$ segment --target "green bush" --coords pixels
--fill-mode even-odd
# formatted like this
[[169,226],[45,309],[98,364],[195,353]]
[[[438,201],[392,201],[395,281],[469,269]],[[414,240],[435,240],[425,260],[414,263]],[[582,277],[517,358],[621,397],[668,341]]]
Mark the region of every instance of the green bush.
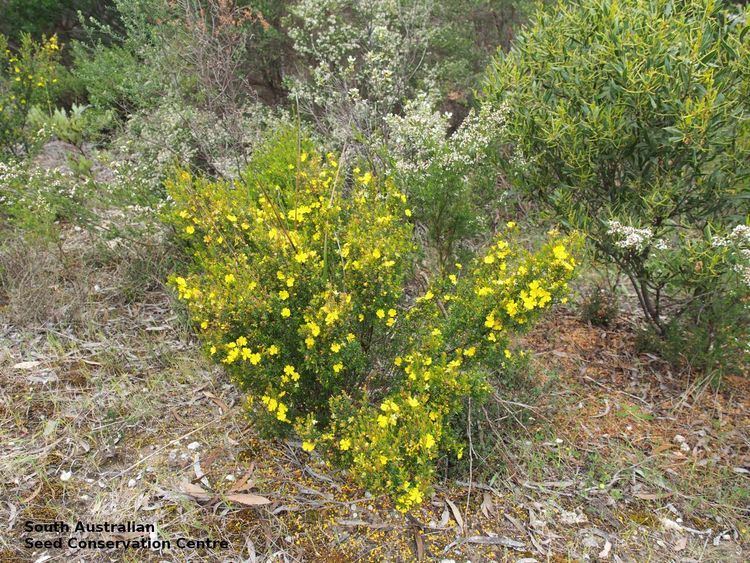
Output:
[[70,111],[57,107],[51,114],[46,112],[37,106],[31,108],[27,117],[28,127],[32,130],[38,131],[42,136],[49,135],[73,145],[81,149],[86,141],[94,141],[100,139],[102,131],[109,127],[113,121],[113,115],[111,111],[98,112],[87,106],[73,104]]
[[357,480],[372,491],[389,493],[403,511],[421,502],[431,483],[437,459],[448,454],[461,456],[463,431],[454,431],[467,398],[483,399],[491,380],[511,355],[508,337],[526,326],[565,292],[575,264],[568,240],[555,236],[535,254],[524,252],[520,246],[500,236],[467,266],[456,265],[450,274],[437,276],[425,290],[417,290],[413,268],[415,254],[408,198],[390,181],[358,167],[344,171],[334,154],[320,155],[310,143],[289,130],[259,149],[240,180],[213,182],[182,171],[166,184],[174,203],[169,215],[191,259],[190,271],[171,280],[204,341],[207,353],[225,366],[241,388],[248,393],[247,404],[261,428],[275,435],[296,431],[306,451],[317,450],[351,470]]
[[[683,333],[683,351],[697,351],[692,335],[703,341],[702,354],[710,350],[717,361],[747,348],[748,285],[742,274],[749,261],[742,244],[718,248],[713,242],[746,223],[749,211],[748,70],[747,12],[735,15],[713,0],[587,0],[560,4],[553,10],[539,12],[508,54],[499,54],[489,73],[485,91],[492,100],[509,108],[506,139],[512,142],[515,152],[507,166],[514,179],[532,198],[570,228],[584,230],[596,254],[608,260],[629,278],[645,317],[660,335]],[[722,338],[728,329],[744,332],[744,338]]]
[[31,141],[25,126],[30,108],[36,105],[51,108],[54,100],[53,94],[60,70],[59,59],[60,48],[56,36],[44,38],[39,42],[34,41],[31,36],[24,34],[18,49],[14,51],[10,49],[6,38],[0,34],[0,156],[4,154],[18,155],[22,152],[28,152]]

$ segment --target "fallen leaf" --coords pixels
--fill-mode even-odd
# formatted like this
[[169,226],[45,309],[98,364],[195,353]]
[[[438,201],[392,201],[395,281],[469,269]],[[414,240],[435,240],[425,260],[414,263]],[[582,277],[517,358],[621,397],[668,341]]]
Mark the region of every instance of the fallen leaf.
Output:
[[450,500],[446,498],[445,500],[446,504],[450,507],[452,513],[461,530],[465,529],[464,528],[464,523],[460,512],[456,505]]
[[603,549],[599,552],[598,557],[602,559],[607,559],[610,553],[612,546],[611,542],[609,540],[605,540],[605,544]]
[[494,511],[494,506],[491,495],[487,492],[484,492],[483,497],[482,504],[481,502],[480,508],[485,517],[490,518]]
[[15,369],[25,370],[29,370],[34,368],[40,365],[42,363],[39,361],[24,361],[11,366]]
[[182,487],[182,491],[197,500],[204,501],[210,500],[213,496],[198,485],[191,483],[183,483]]
[[203,395],[213,401],[220,409],[223,413],[228,411],[229,409],[228,405],[212,393],[208,391],[203,391]]
[[230,492],[239,492],[249,490],[254,484],[250,479],[254,471],[255,467],[254,462],[253,462],[245,475],[230,489]]
[[249,506],[265,505],[272,503],[268,498],[253,494],[249,493],[237,493],[226,496],[227,500],[237,503]]
[[424,539],[422,535],[418,529],[414,528],[414,533],[416,552],[416,556],[418,561],[422,561],[424,558],[424,552],[425,548],[424,543]]
[[441,516],[441,519],[437,525],[438,528],[445,528],[447,525],[450,519],[450,511],[446,505]]
[[675,543],[673,549],[676,553],[685,549],[687,545],[687,536],[681,536]]
[[646,500],[656,500],[669,497],[673,494],[671,493],[650,493],[638,492],[633,494],[633,496],[639,499]]

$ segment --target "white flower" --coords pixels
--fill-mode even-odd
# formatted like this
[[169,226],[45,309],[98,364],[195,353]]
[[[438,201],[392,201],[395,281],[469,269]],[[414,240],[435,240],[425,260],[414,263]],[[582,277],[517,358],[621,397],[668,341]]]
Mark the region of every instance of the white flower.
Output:
[[[623,225],[617,221],[609,221],[607,234],[611,235],[615,240],[615,246],[622,249],[636,251],[640,251],[646,248],[653,240],[653,231],[649,228],[639,228]],[[665,247],[666,243],[662,241],[658,243],[660,247]]]

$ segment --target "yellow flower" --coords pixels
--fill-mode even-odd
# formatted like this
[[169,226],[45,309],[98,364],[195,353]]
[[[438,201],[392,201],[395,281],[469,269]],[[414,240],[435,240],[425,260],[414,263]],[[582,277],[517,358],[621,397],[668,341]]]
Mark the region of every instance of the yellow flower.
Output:
[[302,445],[302,449],[305,451],[309,452],[313,451],[315,447],[315,443],[308,441],[303,441]]
[[288,376],[294,381],[298,381],[300,379],[300,375],[293,366],[289,365],[286,365],[284,369],[284,373]]
[[230,273],[225,275],[224,278],[225,283],[230,284],[231,284],[235,281],[235,277],[234,275]]
[[268,349],[268,354],[273,356],[274,355],[278,354],[279,350],[279,348],[275,345],[271,345]]
[[332,352],[337,353],[340,351],[341,347],[342,346],[338,343],[333,343],[330,348]]
[[514,317],[516,314],[518,310],[518,306],[513,300],[506,302],[506,311],[509,316]]
[[385,317],[385,311],[382,309],[378,309],[376,313],[377,317],[381,319]]
[[309,349],[313,347],[315,343],[315,339],[311,337],[307,337],[305,340],[305,343]]
[[345,438],[339,441],[339,447],[341,451],[346,451],[350,449],[351,445],[351,441],[349,438]]
[[195,232],[195,228],[191,225],[189,225],[185,227],[185,232],[188,234],[192,234]]
[[410,398],[407,398],[407,404],[412,407],[414,408],[419,406],[419,404],[420,404],[418,400],[412,397],[408,397]]
[[284,290],[280,290],[278,294],[280,299],[283,300],[285,300],[289,298],[289,294],[288,291]]
[[484,322],[485,327],[490,328],[494,327],[495,321],[494,316],[494,312],[490,312],[486,317],[485,324]]
[[424,436],[422,441],[425,448],[425,449],[429,449],[433,447],[436,443],[434,438],[431,433],[430,435],[429,433]]
[[378,259],[381,257],[381,253],[379,249],[377,249],[377,248],[373,250],[371,254],[374,259]]
[[559,260],[563,260],[567,259],[569,255],[568,254],[564,246],[560,244],[553,247],[553,253],[555,258]]
[[333,369],[335,373],[339,373],[343,368],[343,363],[339,362],[333,366]]
[[505,348],[504,353],[505,357],[509,359],[512,357],[512,354],[510,350],[506,349]]
[[320,335],[321,331],[320,327],[314,322],[309,322],[307,325],[311,332],[312,336],[316,337]]
[[295,279],[296,278],[290,277],[286,279],[286,284],[288,287],[292,287],[294,285]]
[[383,415],[379,415],[377,418],[377,422],[379,426],[384,428],[388,426],[390,419],[388,416]]
[[404,212],[407,217],[411,217],[412,215],[412,211],[408,208],[406,208]]
[[473,346],[469,348],[465,350],[464,350],[463,354],[468,357],[472,357],[474,356],[476,352],[476,348]]
[[282,309],[281,314],[282,317],[286,318],[290,317],[291,313],[290,309],[285,307],[285,308]]
[[391,308],[388,312],[389,317],[394,317],[397,315],[397,311],[395,309]]

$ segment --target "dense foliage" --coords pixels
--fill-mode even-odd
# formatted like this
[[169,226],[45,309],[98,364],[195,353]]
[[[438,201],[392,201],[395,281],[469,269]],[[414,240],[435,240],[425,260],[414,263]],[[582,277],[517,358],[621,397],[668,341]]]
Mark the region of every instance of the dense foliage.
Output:
[[357,167],[345,172],[333,154],[321,155],[308,143],[287,132],[261,149],[240,180],[214,183],[183,171],[167,184],[175,203],[172,218],[192,257],[190,273],[172,280],[204,340],[208,353],[224,364],[248,396],[248,404],[258,422],[269,431],[283,434],[294,428],[304,440],[304,450],[321,449],[353,470],[353,475],[371,490],[390,493],[403,510],[421,502],[434,474],[436,458],[449,452],[460,455],[463,441],[449,427],[469,397],[481,399],[490,387],[490,379],[510,356],[508,335],[526,328],[537,315],[564,294],[575,264],[568,240],[555,236],[536,254],[528,254],[502,236],[468,266],[456,265],[455,273],[437,279],[417,295],[409,295],[405,289],[412,272],[414,256],[408,200],[391,182]]
[[571,228],[584,230],[597,254],[614,264],[628,277],[647,320],[663,335],[686,332],[697,338],[700,350],[718,357],[746,348],[748,320],[747,243],[738,233],[746,232],[750,162],[748,75],[747,13],[734,14],[714,0],[586,0],[538,13],[532,26],[522,32],[510,53],[499,55],[488,76],[486,91],[490,97],[509,108],[507,132],[515,153],[507,169],[532,198]]

